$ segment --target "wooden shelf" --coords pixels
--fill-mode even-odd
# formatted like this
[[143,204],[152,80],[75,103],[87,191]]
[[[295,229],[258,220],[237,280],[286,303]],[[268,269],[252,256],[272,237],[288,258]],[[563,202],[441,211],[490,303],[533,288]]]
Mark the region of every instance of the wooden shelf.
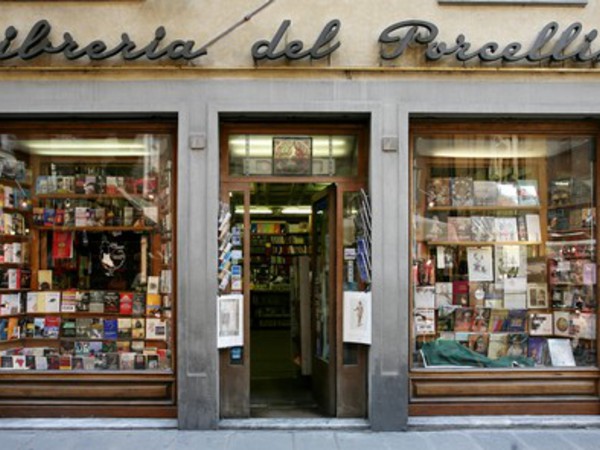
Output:
[[9,268],[17,268],[26,267],[30,265],[30,263],[16,263],[0,262],[0,268],[4,268],[2,267]]
[[580,208],[591,208],[596,206],[591,202],[593,201],[588,201],[586,202],[582,202],[570,203],[562,205],[550,205],[546,208],[549,210],[565,209]]
[[14,314],[4,315],[0,315],[0,318],[11,317],[36,317],[59,316],[63,318],[116,318],[144,319],[149,318],[155,318],[163,320],[169,320],[171,317],[162,316],[158,316],[151,314],[135,315],[131,315],[116,313],[85,312],[81,311],[82,312],[25,312]]
[[17,183],[17,181],[13,179],[1,178],[0,181],[0,185],[5,185],[15,187],[29,188],[31,187],[31,183],[19,181]]
[[475,206],[438,206],[428,207],[428,212],[445,211],[512,211],[516,210],[531,211],[539,211],[542,207],[539,205],[513,205],[509,206],[505,205]]
[[24,292],[31,291],[31,288],[22,288],[14,289],[4,288],[0,288],[0,293],[20,292]]
[[28,235],[16,235],[4,234],[0,234],[0,240],[25,240],[29,239],[30,236]]
[[435,246],[472,246],[476,247],[489,246],[495,246],[518,245],[540,245],[543,243],[540,241],[426,241],[428,245]]
[[2,206],[3,213],[4,212],[12,213],[27,214],[32,212],[32,209],[28,208],[30,209],[17,208],[13,207]]
[[145,197],[141,194],[128,193],[118,194],[109,194],[105,193],[87,194],[71,193],[55,192],[57,193],[38,194],[37,193],[35,197],[41,200],[46,199],[116,199],[123,199],[127,200],[131,198],[135,199],[148,200],[154,200],[145,195]]

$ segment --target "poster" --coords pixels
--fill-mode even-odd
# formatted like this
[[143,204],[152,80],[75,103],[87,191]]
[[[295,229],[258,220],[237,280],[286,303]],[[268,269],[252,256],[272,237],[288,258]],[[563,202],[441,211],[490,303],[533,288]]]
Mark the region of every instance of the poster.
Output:
[[240,294],[220,295],[217,300],[218,303],[217,308],[218,319],[217,324],[217,344],[218,348],[225,348],[243,345],[243,295]]
[[371,345],[372,338],[371,323],[371,292],[355,292],[345,291],[343,299],[343,341],[347,342]]

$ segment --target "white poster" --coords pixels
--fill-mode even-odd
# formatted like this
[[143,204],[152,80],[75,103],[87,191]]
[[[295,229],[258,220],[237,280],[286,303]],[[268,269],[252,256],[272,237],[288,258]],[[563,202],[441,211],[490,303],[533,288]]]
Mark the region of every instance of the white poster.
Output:
[[239,294],[220,295],[217,299],[217,312],[218,316],[217,339],[217,344],[218,348],[225,348],[243,345],[243,295]]
[[371,292],[356,292],[346,291],[343,297],[343,341],[347,342],[371,345],[372,339],[371,324]]

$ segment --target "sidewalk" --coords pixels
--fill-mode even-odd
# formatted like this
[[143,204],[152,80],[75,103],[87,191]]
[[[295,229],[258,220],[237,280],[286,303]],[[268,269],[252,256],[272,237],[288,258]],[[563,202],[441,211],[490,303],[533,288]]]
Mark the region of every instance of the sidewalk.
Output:
[[600,449],[600,428],[530,428],[490,429],[476,428],[432,431],[418,430],[403,432],[378,433],[367,430],[358,431],[330,430],[317,431],[313,430],[282,431],[278,430],[254,430],[181,431],[171,428],[155,429],[11,429],[0,422],[0,450],[15,450],[37,449],[50,450],[111,450],[115,449],[142,450],[208,449],[225,450],[310,450],[332,449],[347,450],[390,450],[401,449],[420,450],[521,450],[536,449],[551,450],[556,449],[565,450]]

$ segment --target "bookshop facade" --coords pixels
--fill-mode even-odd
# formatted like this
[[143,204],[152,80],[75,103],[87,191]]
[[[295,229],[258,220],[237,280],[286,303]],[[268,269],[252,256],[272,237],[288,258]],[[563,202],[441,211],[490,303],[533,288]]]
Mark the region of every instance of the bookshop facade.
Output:
[[[130,67],[133,49],[123,36],[123,60],[113,67],[99,57],[83,69],[67,36],[62,44],[64,65],[33,66],[24,57],[13,67],[0,66],[0,155],[2,216],[0,342],[0,417],[147,417],[177,420],[180,429],[214,429],[225,419],[293,417],[359,418],[376,430],[403,430],[413,416],[523,414],[600,414],[597,318],[597,220],[600,120],[600,89],[590,47],[583,44],[560,60],[581,31],[570,19],[552,27],[543,13],[517,38],[525,50],[517,60],[517,43],[501,48],[503,61],[491,59],[492,47],[482,46],[468,61],[464,36],[453,51],[436,43],[453,20],[389,23],[388,16],[366,21],[379,35],[366,50],[339,25],[363,23],[356,17],[314,25],[306,34],[318,36],[302,52],[283,37],[297,35],[277,12],[217,61],[191,44],[175,43],[160,57],[174,60],[158,67],[150,57]],[[164,39],[164,31],[155,30],[155,47]],[[204,57],[197,66],[178,63]],[[571,30],[563,42],[558,29]],[[96,52],[91,43],[82,59]],[[499,31],[498,41],[514,41]],[[37,32],[52,32],[43,22]]]

